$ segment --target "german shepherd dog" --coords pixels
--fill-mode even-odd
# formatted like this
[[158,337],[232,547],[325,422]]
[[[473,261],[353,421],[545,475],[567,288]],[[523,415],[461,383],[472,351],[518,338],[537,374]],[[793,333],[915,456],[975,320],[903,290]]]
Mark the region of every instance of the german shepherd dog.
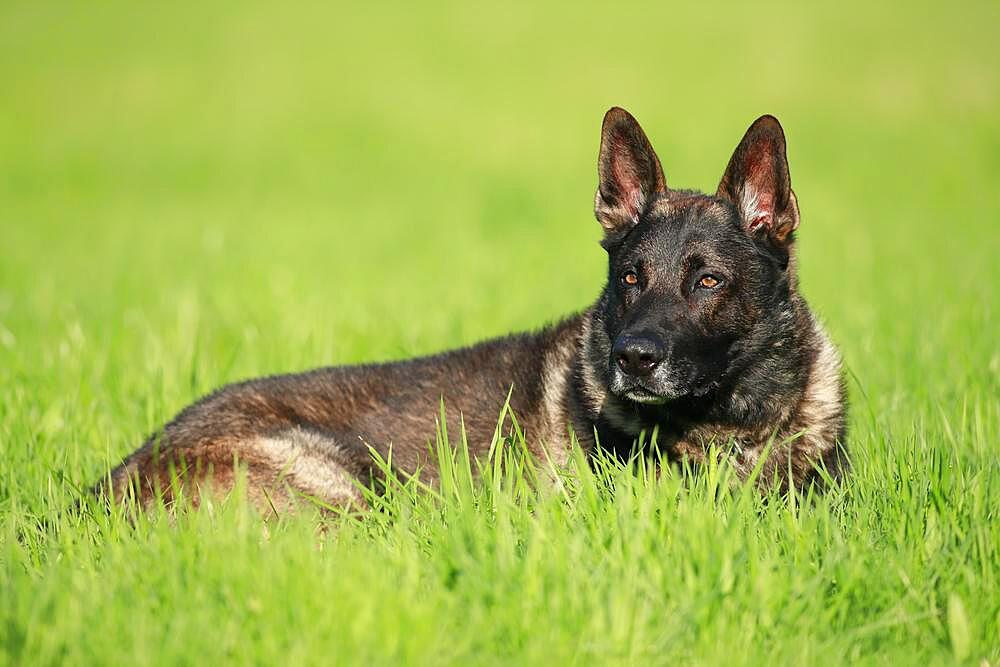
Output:
[[464,423],[471,456],[485,456],[507,399],[533,454],[561,464],[568,459],[572,432],[586,453],[602,449],[628,456],[641,434],[658,430],[658,450],[672,460],[704,461],[710,452],[722,451],[742,479],[758,470],[757,485],[787,489],[822,480],[818,466],[835,479],[845,473],[845,395],[838,353],[798,292],[793,241],[800,215],[790,181],[783,130],[774,116],[762,116],[751,125],[731,158],[714,195],[668,188],[658,157],[637,121],[622,108],[611,108],[604,117],[598,163],[599,184],[594,207],[609,257],[608,283],[591,308],[536,332],[512,335],[441,354],[393,363],[333,367],[230,384],[186,408],[96,486],[99,497],[134,498],[143,507],[159,496],[172,503],[180,481],[195,505],[206,488],[228,493],[243,473],[250,499],[264,511],[291,509],[302,495],[335,507],[365,506],[359,486],[380,476],[369,446],[401,472],[433,483],[437,469],[429,446],[443,399],[447,421]]

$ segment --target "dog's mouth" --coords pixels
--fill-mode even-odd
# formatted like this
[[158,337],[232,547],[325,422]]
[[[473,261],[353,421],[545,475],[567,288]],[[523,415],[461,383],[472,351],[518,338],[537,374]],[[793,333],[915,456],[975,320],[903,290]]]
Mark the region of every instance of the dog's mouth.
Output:
[[667,403],[671,398],[658,394],[640,386],[637,386],[626,390],[621,394],[626,398],[638,403],[652,405],[661,405]]
[[690,389],[687,384],[675,376],[675,372],[664,369],[660,369],[649,376],[641,378],[625,374],[616,365],[611,369],[609,388],[616,397],[642,405],[653,406],[660,406],[671,402],[689,393]]
[[613,358],[609,363],[607,381],[607,387],[613,395],[619,399],[646,406],[662,406],[691,395],[699,396],[704,395],[713,384],[690,361],[683,359],[668,363],[660,363],[644,375],[627,374]]
[[682,364],[669,367],[657,368],[648,376],[638,377],[625,374],[616,364],[611,367],[608,387],[613,395],[621,399],[648,406],[662,406],[686,397],[701,398],[708,396],[720,385],[721,377],[693,368],[689,369]]

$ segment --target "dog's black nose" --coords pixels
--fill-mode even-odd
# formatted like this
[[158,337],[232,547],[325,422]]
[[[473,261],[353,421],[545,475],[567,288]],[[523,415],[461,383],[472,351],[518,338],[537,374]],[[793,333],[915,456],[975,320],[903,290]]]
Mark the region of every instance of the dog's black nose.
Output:
[[665,346],[659,338],[648,334],[622,334],[617,339],[612,350],[613,357],[618,365],[626,374],[634,376],[646,376],[667,356]]

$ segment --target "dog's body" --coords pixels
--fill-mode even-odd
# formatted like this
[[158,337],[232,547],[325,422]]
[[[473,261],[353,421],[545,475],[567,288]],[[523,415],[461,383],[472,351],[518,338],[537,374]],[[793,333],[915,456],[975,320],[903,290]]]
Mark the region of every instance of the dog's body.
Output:
[[198,501],[204,480],[223,493],[233,487],[239,467],[246,470],[248,493],[261,508],[289,508],[300,494],[333,506],[363,505],[355,480],[368,481],[375,474],[371,446],[400,470],[433,481],[436,469],[427,444],[433,438],[442,398],[451,424],[464,424],[471,455],[486,454],[507,397],[532,452],[563,464],[573,432],[585,452],[601,447],[622,455],[632,450],[640,433],[658,430],[658,448],[672,458],[702,461],[713,444],[726,453],[741,477],[760,467],[762,484],[803,487],[821,464],[834,479],[844,472],[844,394],[838,354],[797,292],[792,242],[799,214],[788,176],[783,132],[775,119],[765,116],[754,123],[738,147],[714,196],[668,189],[657,157],[633,117],[617,107],[606,114],[602,132],[596,214],[606,232],[603,243],[610,256],[609,282],[594,307],[538,332],[511,336],[438,355],[394,363],[326,369],[248,381],[226,387],[187,408],[123,462],[97,490],[119,499],[133,493],[144,506],[161,493],[169,503],[178,478]]

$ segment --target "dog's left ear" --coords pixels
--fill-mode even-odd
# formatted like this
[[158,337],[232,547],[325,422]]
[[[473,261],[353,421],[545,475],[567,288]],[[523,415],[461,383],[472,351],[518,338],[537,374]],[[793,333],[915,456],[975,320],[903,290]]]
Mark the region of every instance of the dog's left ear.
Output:
[[637,223],[654,197],[667,191],[664,175],[658,158],[645,134],[634,117],[622,108],[613,107],[604,115],[598,164],[599,184],[595,199],[595,214],[605,231],[606,235],[617,235],[628,230]]
[[751,234],[764,233],[777,247],[785,247],[791,243],[793,233],[799,225],[799,213],[796,198],[791,188],[784,133],[777,119],[769,114],[760,117],[751,125],[732,156],[717,191],[717,196],[728,200],[736,205],[740,213],[744,229]]

